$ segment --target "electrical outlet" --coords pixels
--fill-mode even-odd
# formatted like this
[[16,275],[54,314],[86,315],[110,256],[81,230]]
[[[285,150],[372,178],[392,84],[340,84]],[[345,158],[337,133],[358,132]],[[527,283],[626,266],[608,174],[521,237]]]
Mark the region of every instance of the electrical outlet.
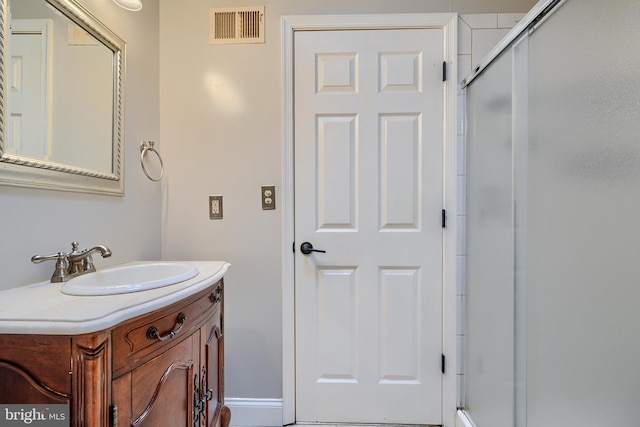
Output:
[[275,185],[270,185],[268,186],[262,186],[261,190],[262,210],[275,210],[276,206],[276,202]]
[[210,219],[223,219],[223,199],[221,195],[216,196],[209,196],[209,215]]

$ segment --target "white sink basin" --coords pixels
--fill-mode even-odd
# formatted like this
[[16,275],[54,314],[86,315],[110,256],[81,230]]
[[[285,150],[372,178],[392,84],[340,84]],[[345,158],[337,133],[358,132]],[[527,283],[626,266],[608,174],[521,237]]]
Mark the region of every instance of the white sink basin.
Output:
[[177,262],[149,262],[145,263],[124,265],[106,269],[99,270],[71,279],[62,286],[61,292],[69,295],[86,296],[113,295],[143,291],[176,284],[195,277],[198,273],[198,269],[191,265]]

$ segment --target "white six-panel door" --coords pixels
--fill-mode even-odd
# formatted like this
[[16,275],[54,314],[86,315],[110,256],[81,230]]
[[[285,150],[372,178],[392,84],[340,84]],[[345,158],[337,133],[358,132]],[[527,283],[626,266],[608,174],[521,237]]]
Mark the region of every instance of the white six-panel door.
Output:
[[13,19],[11,25],[11,33],[8,40],[10,51],[7,68],[8,103],[6,146],[7,153],[44,160],[49,160],[52,148],[52,112],[51,61],[52,29],[50,20],[38,20]]
[[[441,362],[442,345],[443,235],[441,216],[443,201],[443,29],[404,29],[400,30],[296,31],[294,44],[295,258],[296,421],[329,422],[441,424],[442,381]],[[324,252],[302,253],[299,246],[306,241]]]

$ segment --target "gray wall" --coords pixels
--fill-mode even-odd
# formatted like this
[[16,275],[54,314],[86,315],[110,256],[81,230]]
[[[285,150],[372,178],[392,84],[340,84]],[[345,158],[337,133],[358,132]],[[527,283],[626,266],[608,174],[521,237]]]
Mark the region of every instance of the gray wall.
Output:
[[77,239],[83,247],[100,243],[110,246],[114,254],[110,259],[96,259],[97,268],[140,259],[160,259],[161,225],[160,219],[161,201],[161,187],[147,179],[141,171],[139,161],[139,142],[143,139],[159,140],[159,81],[158,2],[147,1],[143,10],[136,14],[124,11],[110,1],[98,0],[81,0],[84,5],[127,42],[127,69],[125,115],[125,198],[0,186],[0,199],[2,226],[0,249],[0,290],[50,278],[55,265],[49,262],[38,265],[30,263],[31,256],[70,250],[70,242]]
[[[274,211],[261,211],[260,185],[275,184],[279,193],[282,173],[280,20],[282,15],[438,12],[480,13],[487,12],[521,12],[530,10],[535,1],[419,0],[372,2],[367,0],[337,1],[284,0],[212,2],[208,0],[166,1],[160,4],[160,41],[161,133],[167,168],[166,207],[163,211],[163,258],[168,259],[223,259],[233,264],[226,279],[226,393],[228,397],[263,398],[280,398],[282,384],[281,283],[282,211],[280,206]],[[252,6],[257,4],[266,5],[266,44],[214,46],[208,44],[208,8],[230,6]],[[208,220],[208,195],[224,195],[224,220]]]

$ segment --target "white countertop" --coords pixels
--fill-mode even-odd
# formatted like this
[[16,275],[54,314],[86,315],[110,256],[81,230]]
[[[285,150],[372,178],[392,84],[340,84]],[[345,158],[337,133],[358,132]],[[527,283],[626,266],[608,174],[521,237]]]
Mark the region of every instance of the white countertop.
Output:
[[0,292],[0,334],[32,334],[73,335],[101,331],[138,316],[169,305],[207,288],[222,278],[231,265],[223,261],[198,261],[180,262],[192,265],[200,272],[192,279],[160,288],[123,294],[100,296],[75,296],[63,294],[60,290],[64,283],[41,282],[7,290]]

